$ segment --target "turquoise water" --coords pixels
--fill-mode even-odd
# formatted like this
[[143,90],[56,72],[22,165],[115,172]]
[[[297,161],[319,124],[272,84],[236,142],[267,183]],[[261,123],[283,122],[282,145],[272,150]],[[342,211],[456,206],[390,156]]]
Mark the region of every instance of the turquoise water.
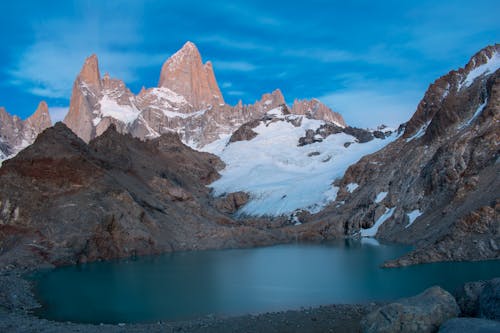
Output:
[[41,317],[61,321],[96,323],[147,322],[162,320],[183,320],[208,315],[233,315],[290,309],[336,303],[355,303],[376,300],[389,300],[414,295],[433,285],[440,285],[450,291],[467,281],[492,278],[500,275],[500,261],[428,264],[396,269],[380,269],[380,264],[386,260],[395,258],[410,250],[405,246],[363,244],[357,241],[341,241],[321,244],[294,244],[260,248],[176,253],[166,255],[126,260],[93,263],[38,272],[32,277],[36,286],[36,294],[43,306],[35,313]]

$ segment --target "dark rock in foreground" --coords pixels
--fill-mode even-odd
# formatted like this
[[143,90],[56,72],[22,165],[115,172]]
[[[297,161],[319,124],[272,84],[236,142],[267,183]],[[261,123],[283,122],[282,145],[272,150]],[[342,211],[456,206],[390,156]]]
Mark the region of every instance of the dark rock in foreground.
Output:
[[456,318],[446,321],[440,328],[438,333],[496,333],[500,332],[500,322],[496,321],[476,318]]
[[364,332],[376,332],[380,333],[385,332],[436,332],[442,323],[451,318],[458,316],[459,312],[459,308],[453,296],[439,287],[433,287],[416,296],[400,300],[382,307],[372,312],[363,318],[361,323]]

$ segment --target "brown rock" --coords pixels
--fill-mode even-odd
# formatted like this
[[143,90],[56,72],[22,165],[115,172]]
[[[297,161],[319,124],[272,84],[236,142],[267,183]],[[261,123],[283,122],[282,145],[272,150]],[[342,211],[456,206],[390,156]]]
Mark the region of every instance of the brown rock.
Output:
[[338,113],[334,112],[329,108],[318,100],[317,99],[305,100],[298,100],[296,99],[293,104],[291,112],[293,114],[305,115],[313,119],[324,120],[338,125],[343,127],[347,126],[342,116]]
[[195,45],[188,41],[181,49],[166,61],[162,67],[159,83],[159,87],[165,87],[183,96],[197,109],[202,109],[206,108],[210,105],[215,105],[224,104],[224,100],[216,81],[211,62],[203,64],[200,53]]

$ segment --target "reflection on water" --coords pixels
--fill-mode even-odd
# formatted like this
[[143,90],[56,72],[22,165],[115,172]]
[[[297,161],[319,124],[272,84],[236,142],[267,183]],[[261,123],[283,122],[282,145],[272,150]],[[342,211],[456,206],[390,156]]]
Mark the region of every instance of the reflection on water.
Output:
[[39,316],[55,320],[98,323],[136,322],[187,319],[209,314],[232,315],[289,309],[332,303],[354,303],[375,300],[387,300],[414,295],[433,285],[440,285],[451,291],[466,281],[491,278],[500,275],[500,261],[432,264],[393,269],[383,269],[378,266],[386,260],[395,258],[408,251],[408,247],[349,240],[320,244],[296,244],[250,249],[186,252],[127,260],[93,263],[39,272],[32,277],[36,283],[36,293],[44,306],[36,312]]

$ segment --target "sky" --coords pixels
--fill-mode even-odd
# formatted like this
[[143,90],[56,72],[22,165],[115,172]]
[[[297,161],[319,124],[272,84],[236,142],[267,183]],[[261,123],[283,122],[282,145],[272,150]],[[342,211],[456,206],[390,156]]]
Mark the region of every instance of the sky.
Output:
[[289,104],[295,99],[317,98],[344,116],[348,124],[360,127],[373,127],[382,123],[395,126],[409,119],[430,83],[451,70],[464,66],[473,54],[486,46],[500,41],[500,1],[431,0],[407,1],[256,1],[166,1],[144,0],[102,1],[98,0],[34,1],[17,0],[0,2],[0,43],[3,47],[0,53],[0,104],[10,113],[25,118],[34,112],[39,101],[47,100],[53,120],[61,120],[68,108],[73,82],[87,56],[97,53],[101,72],[123,80],[133,92],[138,93],[142,86],[152,87],[157,85],[162,63],[188,40],[198,46],[204,61],[212,61],[217,80],[227,103],[236,104],[240,98],[245,104],[254,103],[262,94],[280,88]]

